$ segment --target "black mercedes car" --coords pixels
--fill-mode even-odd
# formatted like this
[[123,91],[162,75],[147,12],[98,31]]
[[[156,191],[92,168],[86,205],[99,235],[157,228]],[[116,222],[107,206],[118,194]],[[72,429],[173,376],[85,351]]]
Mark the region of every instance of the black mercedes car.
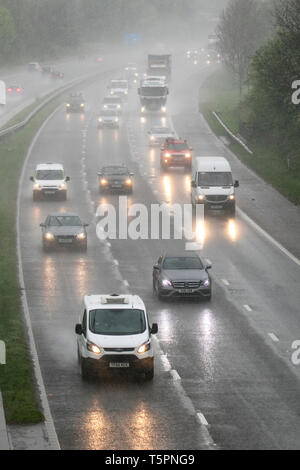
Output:
[[212,291],[211,280],[208,270],[212,267],[210,263],[204,264],[195,252],[186,252],[183,254],[167,254],[160,256],[157,262],[153,267],[153,289],[159,299],[181,297],[201,298],[210,300]]
[[40,224],[42,231],[42,242],[44,251],[48,251],[51,249],[58,247],[72,247],[77,248],[83,251],[87,251],[87,235],[86,228],[88,224],[83,223],[78,215],[69,213],[58,213],[48,215],[45,222]]
[[124,166],[116,165],[106,166],[102,168],[101,172],[98,173],[99,181],[99,192],[102,193],[110,191],[114,192],[124,192],[131,195],[133,188],[133,178],[134,174],[130,172],[128,168]]

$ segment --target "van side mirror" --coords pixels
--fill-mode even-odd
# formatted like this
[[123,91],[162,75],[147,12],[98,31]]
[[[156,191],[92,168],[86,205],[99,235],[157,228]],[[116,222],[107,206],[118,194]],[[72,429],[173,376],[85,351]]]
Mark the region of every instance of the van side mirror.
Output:
[[235,180],[234,185],[235,188],[238,188],[239,186],[239,181],[237,180]]
[[77,335],[81,335],[82,333],[82,325],[80,324],[76,324],[75,327],[75,332]]
[[46,227],[46,224],[44,223],[40,223],[40,227]]
[[68,176],[67,175],[65,179],[66,183],[68,181],[70,181],[70,177]]
[[159,268],[160,268],[158,264],[156,264],[152,267],[154,268],[152,269],[159,270]]
[[90,225],[88,223],[84,223],[83,225],[84,227],[88,227]]
[[157,323],[153,323],[150,331],[151,334],[157,334],[158,330],[158,326]]
[[34,182],[34,177],[32,175],[30,178],[30,181]]

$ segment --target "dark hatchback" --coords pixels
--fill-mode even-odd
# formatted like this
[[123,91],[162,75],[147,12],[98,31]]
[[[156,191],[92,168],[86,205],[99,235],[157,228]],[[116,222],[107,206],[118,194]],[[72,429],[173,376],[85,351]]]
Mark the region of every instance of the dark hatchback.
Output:
[[40,224],[42,231],[42,241],[44,252],[59,247],[65,247],[76,248],[86,252],[87,248],[87,235],[86,228],[88,224],[83,223],[78,215],[66,213],[59,213],[48,215],[44,223]]
[[66,111],[67,113],[72,112],[78,112],[82,113],[85,112],[85,101],[83,95],[80,93],[76,94],[70,94],[67,101],[66,106]]
[[210,300],[212,291],[211,280],[208,270],[212,267],[210,263],[204,264],[196,253],[186,253],[182,255],[174,254],[167,254],[160,256],[157,262],[153,267],[153,289],[159,299],[164,299],[169,298],[180,297],[201,298]]
[[124,166],[113,165],[104,167],[102,169],[98,174],[99,180],[99,193],[112,192],[124,192],[128,194],[131,194],[133,190],[133,178],[134,174],[130,172],[128,168]]

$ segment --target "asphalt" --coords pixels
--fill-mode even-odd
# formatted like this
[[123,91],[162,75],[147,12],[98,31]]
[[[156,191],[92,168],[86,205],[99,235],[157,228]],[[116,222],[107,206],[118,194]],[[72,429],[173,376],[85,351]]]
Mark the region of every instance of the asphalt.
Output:
[[[119,392],[107,383],[100,398],[97,386],[83,387],[80,382],[70,371],[70,365],[74,365],[69,343],[66,352],[66,364],[62,368],[55,364],[55,349],[60,349],[73,323],[73,311],[66,311],[67,301],[76,298],[89,287],[101,284],[103,289],[112,285],[120,287],[122,280],[115,274],[104,248],[100,250],[92,236],[88,257],[79,262],[71,257],[63,262],[57,254],[53,256],[54,263],[43,258],[41,267],[34,275],[31,269],[32,262],[41,259],[35,253],[39,237],[38,231],[31,225],[27,227],[25,221],[32,220],[36,225],[52,206],[46,202],[37,215],[26,201],[30,196],[28,190],[24,188],[23,227],[23,262],[28,274],[26,288],[30,295],[30,308],[49,399],[55,422],[63,448],[83,446],[94,448],[116,445],[125,434],[124,446],[133,446],[123,423],[134,417],[153,431],[135,444],[176,448],[179,442],[190,448],[204,448],[212,444],[202,426],[196,429],[191,418],[199,404],[211,424],[214,439],[226,448],[245,447],[248,438],[250,447],[297,448],[297,433],[293,439],[294,430],[299,429],[297,401],[297,388],[283,366],[275,361],[253,333],[248,331],[239,312],[227,298],[230,292],[223,293],[222,280],[235,281],[235,302],[243,298],[244,284],[253,285],[255,289],[247,294],[257,303],[252,305],[254,319],[263,312],[260,326],[269,320],[266,311],[271,312],[273,322],[287,337],[291,330],[297,331],[297,313],[288,297],[294,298],[297,273],[292,263],[283,271],[289,273],[290,285],[285,292],[280,290],[284,300],[285,327],[276,315],[280,310],[269,294],[280,288],[281,275],[279,266],[287,263],[262,236],[257,238],[255,231],[239,220],[239,227],[244,235],[232,249],[227,239],[215,244],[212,236],[206,251],[214,258],[222,260],[223,250],[229,250],[228,268],[216,263],[217,279],[212,307],[201,307],[201,317],[197,308],[188,307],[189,323],[182,321],[183,304],[161,307],[151,297],[144,283],[155,256],[161,248],[160,244],[126,242],[126,252],[123,245],[117,241],[112,244],[112,256],[118,260],[123,275],[151,305],[152,317],[158,317],[162,326],[158,346],[159,358],[154,387],[148,388],[148,402],[144,398],[144,391],[134,385],[119,384]],[[298,236],[299,211],[258,178],[255,178],[256,199],[261,215],[260,225],[268,231],[274,222],[282,244],[297,254],[293,242]],[[50,123],[35,150],[27,172],[38,160],[42,148],[58,154],[63,145],[70,157],[80,145],[80,134],[76,122],[66,124],[67,137],[58,131],[63,127],[64,116],[60,112]],[[36,427],[6,427],[0,423],[0,445],[17,449],[49,449],[51,441],[46,423]],[[203,122],[200,115],[189,122],[189,112],[181,121],[173,108],[172,116],[176,129],[180,128],[182,135],[189,135],[192,145],[204,153],[207,147],[208,154],[220,146]],[[126,133],[121,129],[114,148],[110,137],[107,144],[98,136],[98,142],[89,139],[90,155],[107,155],[111,150],[110,159],[118,161],[119,155],[129,155]],[[172,203],[172,192],[187,202],[188,193],[182,185],[182,178],[175,173],[163,184],[154,182],[155,193],[161,199]],[[133,202],[145,200],[149,203],[155,201],[152,190],[143,183],[143,169],[149,175],[148,154],[143,168],[136,163],[138,174]],[[129,113],[130,130],[136,147],[146,147],[143,138],[144,131],[135,120],[135,113]],[[43,344],[53,338],[47,328],[53,323],[55,327],[64,325],[64,336],[49,349]],[[162,359],[167,356],[181,376],[184,390],[175,378],[167,378]],[[265,263],[272,272],[272,279],[265,285],[268,301],[260,306],[259,280],[268,274]],[[97,200],[96,189],[94,184],[95,164],[93,160],[87,163],[86,171],[92,197]],[[86,202],[71,189],[70,201],[81,213],[86,213]],[[97,420],[110,429],[112,436],[92,436]],[[73,161],[72,180],[77,188],[81,185],[78,162]],[[270,202],[275,194],[280,200],[280,210],[275,220]],[[250,173],[237,162],[236,167],[243,183],[248,183]],[[53,282],[49,293],[42,281],[36,294],[34,288],[45,275]],[[241,195],[242,209],[248,214],[249,200],[246,189]],[[43,318],[39,316],[43,296],[47,295],[48,305],[43,312]],[[199,348],[199,339],[193,330],[199,322],[202,343]],[[260,276],[254,274],[251,258],[255,260]],[[50,360],[58,375],[48,373]],[[65,435],[65,422],[68,418],[70,435]],[[131,425],[136,437],[141,430]],[[78,410],[80,404],[90,420]],[[212,231],[221,227],[212,222]],[[189,355],[194,358],[195,363],[188,363]],[[279,435],[278,423],[285,432]],[[54,146],[52,138],[55,134],[58,139]],[[234,156],[230,155],[231,163],[235,165]],[[109,409],[111,416],[101,411]],[[287,226],[291,228],[286,239]],[[177,403],[179,395],[183,406]],[[263,260],[258,264],[260,252]],[[185,354],[177,349],[179,344]]]

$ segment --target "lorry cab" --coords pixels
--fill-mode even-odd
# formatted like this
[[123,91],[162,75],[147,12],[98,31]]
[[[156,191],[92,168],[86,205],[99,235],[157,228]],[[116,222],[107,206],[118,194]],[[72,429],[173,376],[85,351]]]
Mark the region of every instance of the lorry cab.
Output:
[[224,157],[216,156],[209,156],[207,157],[194,157],[192,164],[191,189],[191,201],[193,205],[200,204],[204,204],[204,211],[205,215],[209,211],[217,211],[225,213],[230,217],[235,217],[235,190],[239,185],[238,181],[233,181],[231,169],[229,163]]
[[6,105],[6,85],[4,81],[0,80],[0,105],[1,107]]

